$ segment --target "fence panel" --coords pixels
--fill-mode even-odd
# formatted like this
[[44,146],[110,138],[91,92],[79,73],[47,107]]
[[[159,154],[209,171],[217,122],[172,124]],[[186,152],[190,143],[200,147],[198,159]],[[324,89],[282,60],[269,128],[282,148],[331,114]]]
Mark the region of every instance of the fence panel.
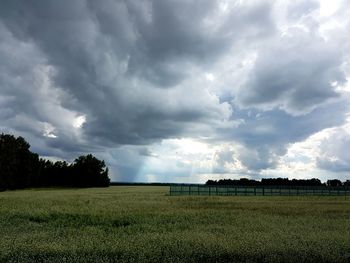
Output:
[[174,196],[179,195],[213,196],[350,196],[350,187],[332,187],[288,186],[218,186],[196,185],[170,185],[170,195]]

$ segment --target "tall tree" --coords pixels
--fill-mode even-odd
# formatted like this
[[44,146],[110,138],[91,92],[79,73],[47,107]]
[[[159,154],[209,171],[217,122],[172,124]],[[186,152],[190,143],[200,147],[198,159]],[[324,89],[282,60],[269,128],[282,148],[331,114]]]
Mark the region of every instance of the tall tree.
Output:
[[90,154],[85,156],[81,156],[74,161],[73,166],[73,175],[74,179],[72,180],[76,186],[88,187],[93,186],[108,186],[110,181],[108,174],[108,169],[105,164],[105,162],[98,159],[92,155]]
[[37,165],[38,159],[38,155],[33,153],[29,150],[30,146],[28,142],[27,143],[23,137],[17,137],[17,138],[12,135],[5,134],[1,134],[0,137],[0,188],[8,189],[23,188],[31,185],[38,171],[38,167]]

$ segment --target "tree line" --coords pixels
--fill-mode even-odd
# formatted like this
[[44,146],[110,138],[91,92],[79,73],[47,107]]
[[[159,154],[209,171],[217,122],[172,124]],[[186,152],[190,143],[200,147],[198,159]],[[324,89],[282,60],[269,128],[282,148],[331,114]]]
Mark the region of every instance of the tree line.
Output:
[[331,187],[350,186],[350,180],[343,182],[337,179],[328,180],[327,182],[323,183],[317,178],[307,179],[294,179],[290,180],[287,178],[264,178],[260,181],[251,179],[244,178],[239,179],[231,179],[209,180],[206,183],[206,185],[222,185],[245,186],[318,186]]
[[102,159],[102,161],[90,154],[84,156],[80,156],[70,164],[64,161],[58,161],[54,162],[46,159],[40,158],[38,154],[30,151],[30,144],[22,137],[16,137],[12,135],[2,133],[0,136],[0,190],[13,189],[18,189],[32,187],[50,187],[54,186],[61,187],[105,187],[109,186],[110,180],[108,176],[108,169]]

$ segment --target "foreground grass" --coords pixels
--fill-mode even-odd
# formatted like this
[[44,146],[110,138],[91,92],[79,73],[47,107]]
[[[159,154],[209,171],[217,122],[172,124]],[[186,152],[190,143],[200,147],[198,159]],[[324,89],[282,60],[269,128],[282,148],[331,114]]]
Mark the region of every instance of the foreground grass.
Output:
[[350,262],[350,197],[222,197],[218,196],[204,197],[168,196],[168,187],[118,186],[102,189],[26,190],[1,192],[0,197],[0,262],[163,262],[248,262],[252,261],[265,262]]

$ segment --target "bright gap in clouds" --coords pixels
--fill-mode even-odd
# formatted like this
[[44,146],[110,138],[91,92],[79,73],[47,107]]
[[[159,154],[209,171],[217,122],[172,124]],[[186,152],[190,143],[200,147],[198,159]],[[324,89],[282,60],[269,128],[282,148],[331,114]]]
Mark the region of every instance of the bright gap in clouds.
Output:
[[149,153],[147,158],[143,161],[141,169],[136,181],[145,181],[149,182],[162,181],[174,182],[179,183],[184,182],[201,183],[210,179],[237,178],[241,176],[250,177],[246,168],[241,164],[236,155],[242,146],[233,145],[226,143],[213,143],[197,140],[190,138],[182,138],[180,139],[164,139],[161,143],[149,147]]
[[338,9],[340,5],[344,0],[321,0],[320,3],[320,15],[323,16],[328,17],[334,14]]
[[211,82],[215,80],[215,76],[211,73],[206,73],[205,76],[207,80],[211,81]]
[[53,129],[52,125],[46,124],[43,131],[43,136],[49,138],[57,138],[57,135],[54,134],[54,127]]
[[189,154],[206,153],[209,151],[209,146],[206,144],[202,142],[197,141],[192,139],[186,138],[182,138],[184,139],[175,139],[167,141],[171,144],[174,144],[181,153],[185,154]]
[[[188,138],[182,138],[180,139],[164,139],[161,143],[149,147],[152,156],[145,159],[138,177],[138,181],[148,181],[146,182],[162,181],[181,182],[188,181],[201,182],[197,180],[202,177],[200,175],[203,171],[207,171],[211,172],[216,148],[207,143]],[[172,177],[169,181],[169,174]]]
[[81,128],[86,121],[86,117],[85,115],[81,115],[81,116],[76,117],[73,122],[73,127],[78,129]]

